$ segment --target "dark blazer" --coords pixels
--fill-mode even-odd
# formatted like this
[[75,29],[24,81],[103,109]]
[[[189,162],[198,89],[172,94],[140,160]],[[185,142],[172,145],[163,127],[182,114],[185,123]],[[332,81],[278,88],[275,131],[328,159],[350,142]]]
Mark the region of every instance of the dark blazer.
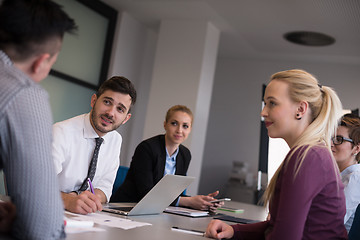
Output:
[[[139,144],[135,150],[130,167],[124,182],[110,199],[110,202],[139,202],[163,176],[164,174],[166,160],[165,139],[165,135],[158,135],[143,141]],[[175,175],[186,175],[191,158],[191,153],[185,146],[181,145],[179,147],[179,152],[176,158],[176,168]]]

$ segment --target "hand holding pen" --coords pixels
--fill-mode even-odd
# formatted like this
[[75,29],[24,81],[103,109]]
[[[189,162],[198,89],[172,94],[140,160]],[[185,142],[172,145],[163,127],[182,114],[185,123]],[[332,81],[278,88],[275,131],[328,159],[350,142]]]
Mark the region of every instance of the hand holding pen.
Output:
[[90,179],[88,179],[88,180],[90,191],[84,191],[77,195],[75,194],[77,193],[66,193],[68,194],[63,193],[62,196],[64,203],[66,211],[67,210],[74,213],[85,214],[96,212],[102,210],[102,206],[100,198],[95,192],[93,185]]
[[[91,193],[92,193],[93,197],[90,197],[90,199],[94,200],[93,196],[94,197],[96,198],[94,202],[96,205],[96,210],[94,208],[92,209],[96,211],[93,211],[93,212],[97,211],[101,211],[102,210],[102,206],[101,203],[100,198],[95,192],[92,182],[90,178],[87,178],[89,188]],[[100,201],[100,204],[97,202]]]

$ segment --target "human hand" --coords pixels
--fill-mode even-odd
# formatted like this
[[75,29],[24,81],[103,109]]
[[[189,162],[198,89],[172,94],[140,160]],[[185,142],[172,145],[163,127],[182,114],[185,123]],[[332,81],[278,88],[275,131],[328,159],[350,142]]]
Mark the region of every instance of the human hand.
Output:
[[94,189],[95,196],[96,194],[99,198],[101,202],[101,203],[105,203],[107,202],[107,198],[104,192],[100,189]]
[[[224,205],[224,201],[219,202],[213,203],[212,202],[212,206],[209,207],[209,209],[211,212],[215,212],[216,211],[218,207],[220,207]],[[219,194],[219,191],[216,191],[207,195],[213,198]]]
[[102,207],[100,197],[88,191],[85,191],[78,195],[74,193],[62,193],[65,209],[69,211],[74,213],[85,214],[91,213],[102,210]]
[[217,209],[218,208],[224,205],[224,201],[222,201],[220,202],[212,203],[212,206],[209,207],[209,209],[211,212],[215,212]]
[[215,199],[214,198],[206,195],[195,195],[197,196],[187,197],[181,197],[180,199],[180,203],[179,203],[181,206],[190,207],[194,209],[203,210],[209,210],[209,208],[213,206],[213,205],[214,204],[209,202]]
[[5,233],[9,232],[11,230],[12,224],[15,218],[16,212],[16,208],[14,204],[10,202],[0,202],[0,232]]
[[208,195],[209,197],[213,197],[213,198],[217,196],[219,193],[219,191],[214,191],[216,192],[210,193]]
[[218,239],[228,239],[233,237],[234,233],[234,232],[233,228],[229,225],[219,220],[212,220],[209,224],[207,228],[205,233],[205,237],[213,238]]

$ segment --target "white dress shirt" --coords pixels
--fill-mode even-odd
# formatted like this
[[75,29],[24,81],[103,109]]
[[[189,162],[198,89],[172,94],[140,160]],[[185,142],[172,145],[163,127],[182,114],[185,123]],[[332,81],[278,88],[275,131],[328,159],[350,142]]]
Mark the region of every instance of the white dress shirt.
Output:
[[345,187],[344,189],[346,201],[346,214],[344,219],[344,223],[348,233],[350,229],[354,219],[354,215],[357,207],[360,202],[360,164],[355,164],[348,167],[344,170],[341,173],[341,175],[342,181]]
[[[60,191],[67,193],[79,190],[84,180],[87,176],[88,170],[95,146],[95,140],[98,136],[91,124],[89,118],[90,114],[88,113],[57,123],[53,125],[53,157],[55,165],[55,169],[59,180]],[[92,182],[94,187],[103,191],[109,201],[120,160],[120,151],[122,140],[121,135],[116,131],[111,131],[102,137],[104,140],[100,147],[95,175]]]

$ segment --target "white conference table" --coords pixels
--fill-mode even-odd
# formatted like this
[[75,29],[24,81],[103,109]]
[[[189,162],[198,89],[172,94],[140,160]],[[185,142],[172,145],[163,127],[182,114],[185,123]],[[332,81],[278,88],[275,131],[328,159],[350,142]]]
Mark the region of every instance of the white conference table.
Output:
[[[204,239],[203,237],[191,234],[174,231],[171,230],[171,227],[175,226],[177,227],[205,231],[208,224],[213,218],[209,217],[194,218],[166,213],[161,213],[163,214],[154,215],[132,216],[127,218],[136,221],[150,223],[153,225],[139,227],[127,230],[95,224],[95,227],[103,228],[107,231],[99,232],[89,232],[68,234],[66,239],[73,240],[79,240],[90,239],[95,240],[99,239],[103,240],[122,239],[141,240],[145,239],[150,240],[169,239],[173,240]],[[244,213],[235,213],[224,211],[217,211],[220,213],[237,217],[255,220],[264,220],[267,215],[267,211],[264,207],[243,203],[230,201],[225,203],[225,206],[240,209],[244,209]],[[232,222],[227,222],[230,224],[235,224]],[[106,213],[102,212],[102,214],[110,214]],[[112,216],[118,216],[113,214],[112,214]]]

